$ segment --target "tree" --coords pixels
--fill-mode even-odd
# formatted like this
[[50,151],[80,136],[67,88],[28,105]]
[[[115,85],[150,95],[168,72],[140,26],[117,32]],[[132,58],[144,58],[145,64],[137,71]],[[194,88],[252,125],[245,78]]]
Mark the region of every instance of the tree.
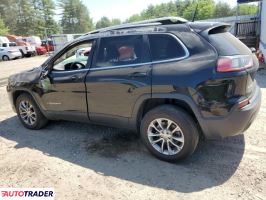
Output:
[[129,17],[129,18],[125,20],[125,24],[126,23],[134,22],[142,20],[142,16],[141,18],[140,14],[135,14]]
[[104,16],[104,17],[101,18],[96,24],[96,29],[104,28],[110,26],[111,26],[111,22],[108,18]]
[[93,24],[92,20],[89,15],[89,12],[87,8],[82,2],[81,0],[60,0],[59,5],[63,10],[63,16],[62,14],[61,24],[63,31],[63,33],[84,33],[89,31],[93,29]]
[[120,19],[115,18],[111,20],[111,25],[120,25],[122,23]]
[[8,33],[9,29],[6,27],[2,19],[0,17],[0,36],[3,35],[9,34]]
[[254,5],[241,4],[239,7],[239,13],[237,14],[241,15],[245,15],[256,14],[258,11],[258,6]]
[[212,18],[214,13],[215,7],[215,2],[212,0],[198,0],[198,1],[193,4],[192,4],[186,8],[183,14],[183,15],[186,19],[191,20],[195,11],[197,5],[198,3],[198,7],[196,15],[195,20],[199,20],[208,19]]
[[1,0],[0,3],[0,14],[3,21],[6,26],[7,26],[11,33],[15,32],[12,30],[16,29],[18,17],[17,7],[17,3],[16,0]]
[[229,4],[227,3],[222,2],[218,2],[215,6],[215,8],[213,16],[214,18],[218,18],[232,16],[233,14],[233,12]]
[[36,11],[32,5],[32,2],[31,2],[27,0],[17,0],[15,6],[17,6],[17,15],[18,15],[16,27],[12,30],[13,33],[19,35],[34,35],[34,29],[35,31],[37,21],[36,20],[36,15],[37,15]]
[[55,5],[53,1],[51,0],[37,0],[39,3],[38,9],[42,12],[40,13],[41,17],[41,20],[43,20],[43,27],[41,32],[43,37],[44,36],[46,31],[48,32],[46,33],[53,34],[59,33],[60,28],[56,21],[54,20],[55,12]]

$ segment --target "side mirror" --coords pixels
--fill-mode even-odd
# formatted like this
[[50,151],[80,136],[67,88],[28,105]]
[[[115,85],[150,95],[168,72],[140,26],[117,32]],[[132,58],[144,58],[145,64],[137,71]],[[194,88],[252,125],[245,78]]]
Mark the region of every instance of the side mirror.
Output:
[[250,49],[252,53],[256,53],[256,49],[253,47],[251,48]]
[[47,78],[47,77],[49,73],[49,71],[47,67],[46,67],[42,69],[41,74],[41,78],[43,79]]

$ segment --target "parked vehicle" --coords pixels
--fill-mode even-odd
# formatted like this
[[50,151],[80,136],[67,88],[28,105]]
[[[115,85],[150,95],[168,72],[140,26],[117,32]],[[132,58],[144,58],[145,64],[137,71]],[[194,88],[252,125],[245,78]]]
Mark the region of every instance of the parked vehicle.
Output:
[[[192,154],[196,148],[200,137],[204,137],[208,139],[228,137],[244,132],[254,120],[259,110],[261,101],[261,92],[255,80],[255,76],[259,66],[256,56],[241,42],[227,31],[229,25],[222,23],[211,23],[189,22],[181,18],[161,18],[157,19],[107,28],[88,33],[68,44],[39,67],[26,72],[20,73],[9,77],[7,90],[14,110],[25,127],[31,129],[39,129],[44,127],[49,120],[66,120],[93,123],[134,130],[140,132],[142,140],[151,153],[162,160],[173,161],[182,159]],[[90,49],[88,54],[78,54],[85,49]]]
[[55,50],[53,42],[51,39],[47,39],[49,40],[42,40],[42,42],[41,46],[45,47],[47,52],[50,52]]
[[38,46],[37,48],[36,46],[36,51],[38,55],[43,55],[47,53],[47,51],[45,47],[43,46]]
[[0,59],[4,61],[6,61],[14,59],[21,58],[22,56],[21,52],[19,50],[10,48],[4,48],[0,47]]
[[30,44],[30,45],[35,47],[37,55],[42,55],[47,53],[47,51],[45,47],[41,46],[42,45],[42,41],[41,41],[40,37],[36,36],[28,36],[30,37],[26,37],[22,38],[22,40]]
[[9,43],[9,41],[7,37],[0,36],[0,44],[5,43]]
[[51,35],[51,38],[53,42],[54,48],[54,50],[58,50],[60,49],[66,44],[81,36],[83,34],[58,34],[56,35]]
[[24,37],[23,40],[24,41],[28,43],[33,46],[37,47],[41,46],[42,42],[40,38],[41,37],[35,36],[31,36],[27,37]]
[[[12,44],[16,43],[16,49],[17,47],[20,51],[22,55],[22,57],[23,57],[27,56],[25,57],[35,56],[37,54],[36,51],[35,46],[33,46],[28,43],[24,41],[23,42],[23,38],[19,36],[11,35],[7,35],[7,37]],[[8,46],[8,43],[7,44]]]

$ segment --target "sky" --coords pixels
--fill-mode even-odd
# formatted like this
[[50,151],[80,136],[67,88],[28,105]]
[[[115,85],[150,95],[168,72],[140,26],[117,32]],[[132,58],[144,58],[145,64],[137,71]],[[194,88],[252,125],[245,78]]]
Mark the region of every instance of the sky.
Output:
[[[92,17],[94,22],[99,20],[102,16],[105,16],[112,19],[113,18],[118,18],[122,20],[122,21],[130,17],[131,15],[140,13],[143,10],[149,5],[152,4],[154,5],[162,3],[170,2],[170,0],[83,0],[83,1],[88,8],[90,12],[90,16]],[[236,5],[236,0],[220,0],[221,1],[226,2],[232,6],[232,7]],[[214,0],[218,3],[219,0]]]

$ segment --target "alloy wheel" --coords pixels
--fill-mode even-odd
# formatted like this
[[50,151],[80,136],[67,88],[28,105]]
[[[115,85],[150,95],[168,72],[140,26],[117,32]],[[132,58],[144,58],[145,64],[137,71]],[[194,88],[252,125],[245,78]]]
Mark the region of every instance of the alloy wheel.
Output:
[[29,101],[21,101],[19,104],[19,112],[20,116],[24,123],[26,123],[28,125],[33,126],[37,119],[37,116],[33,106]]
[[169,119],[163,118],[159,118],[154,120],[149,124],[147,133],[149,141],[153,148],[159,152],[165,155],[174,155],[179,153],[182,149],[184,145],[184,136],[182,131],[180,127],[173,121]]

